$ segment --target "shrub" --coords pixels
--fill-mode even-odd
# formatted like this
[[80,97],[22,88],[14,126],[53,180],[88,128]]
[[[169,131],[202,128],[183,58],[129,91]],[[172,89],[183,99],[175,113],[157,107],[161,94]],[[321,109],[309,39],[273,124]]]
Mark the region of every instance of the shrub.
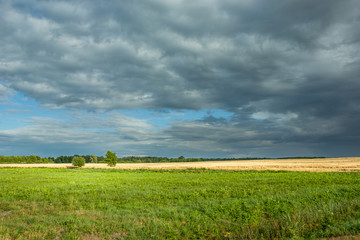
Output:
[[85,159],[82,157],[78,156],[74,156],[72,160],[72,165],[74,166],[81,167],[85,165]]

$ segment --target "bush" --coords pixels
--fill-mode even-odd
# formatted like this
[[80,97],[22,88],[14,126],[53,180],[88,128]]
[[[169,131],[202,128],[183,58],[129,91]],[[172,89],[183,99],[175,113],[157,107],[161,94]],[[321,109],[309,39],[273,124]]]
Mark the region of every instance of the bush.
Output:
[[72,160],[72,165],[74,166],[81,167],[85,165],[85,159],[82,157],[78,156],[74,156]]

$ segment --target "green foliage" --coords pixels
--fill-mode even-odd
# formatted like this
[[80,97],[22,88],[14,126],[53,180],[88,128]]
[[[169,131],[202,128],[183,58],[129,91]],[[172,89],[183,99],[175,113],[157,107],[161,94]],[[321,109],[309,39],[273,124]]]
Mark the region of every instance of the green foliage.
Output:
[[104,163],[104,161],[105,157],[103,156],[98,156],[97,159],[98,159],[98,163]]
[[33,155],[27,156],[6,156],[0,155],[0,164],[3,163],[52,163],[54,162],[54,158],[49,157],[47,158],[42,158],[38,156]]
[[[72,161],[73,156],[58,156],[55,160],[54,162],[57,163],[71,163]],[[96,157],[99,160],[100,157],[98,157],[94,155],[82,155],[80,156],[84,158],[86,163],[88,163],[92,162],[91,157],[92,156]]]
[[97,163],[98,161],[97,156],[93,155],[91,155],[90,158],[90,162],[93,163]]
[[186,159],[182,156],[178,158],[157,157],[148,156],[129,156],[125,157],[119,158],[118,162],[131,163],[149,163],[168,162],[196,162],[205,161],[209,159],[195,158],[186,158]]
[[108,166],[113,167],[115,167],[117,163],[117,159],[118,160],[115,151],[114,153],[110,151],[107,151],[105,160],[104,160],[106,164],[107,162]]
[[172,171],[79,169],[79,171],[70,171],[66,169],[23,169],[5,168],[0,170],[0,239],[188,239],[320,239],[346,235],[360,235],[360,173],[330,173],[231,171],[216,171],[193,169]]
[[79,156],[74,156],[72,160],[72,165],[74,166],[81,167],[85,165],[85,159],[83,157]]
[[55,159],[55,163],[71,163],[72,161],[73,156],[59,156]]

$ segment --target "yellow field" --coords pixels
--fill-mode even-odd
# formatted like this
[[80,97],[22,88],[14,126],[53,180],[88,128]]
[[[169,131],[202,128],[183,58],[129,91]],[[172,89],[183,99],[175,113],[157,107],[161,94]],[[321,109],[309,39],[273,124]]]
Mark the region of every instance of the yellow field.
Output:
[[[347,158],[334,158],[312,159],[290,159],[268,160],[245,160],[223,161],[192,162],[155,163],[120,163],[116,165],[115,169],[176,169],[199,168],[229,170],[276,170],[297,171],[320,172],[343,172],[360,171],[360,157],[349,157]],[[38,167],[61,168],[65,168],[72,165],[69,163],[65,164],[0,164],[0,167]],[[87,163],[83,168],[111,168],[104,164],[95,164]]]

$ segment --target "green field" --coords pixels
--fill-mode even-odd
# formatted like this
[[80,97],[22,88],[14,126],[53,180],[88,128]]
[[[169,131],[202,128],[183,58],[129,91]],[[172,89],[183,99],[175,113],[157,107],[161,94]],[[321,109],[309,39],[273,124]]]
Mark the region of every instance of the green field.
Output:
[[280,172],[189,170],[164,171],[134,170],[66,169],[50,169],[2,168],[0,172],[0,239],[160,239],[306,239],[346,235],[356,235],[360,233],[360,173],[326,173]]

